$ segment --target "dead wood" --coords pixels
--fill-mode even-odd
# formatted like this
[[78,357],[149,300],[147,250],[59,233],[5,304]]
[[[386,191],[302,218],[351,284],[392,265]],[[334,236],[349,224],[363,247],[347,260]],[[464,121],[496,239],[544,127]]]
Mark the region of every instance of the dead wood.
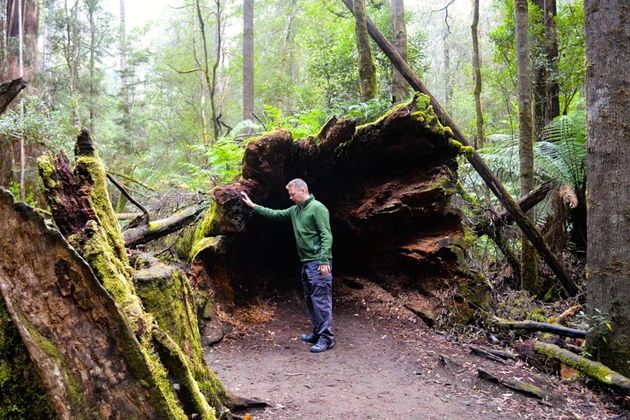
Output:
[[[415,90],[428,96],[431,104],[440,122],[452,130],[455,140],[467,148],[465,156],[491,190],[512,216],[525,235],[536,248],[539,253],[559,279],[564,290],[571,296],[577,295],[579,288],[553,253],[538,230],[516,203],[499,180],[491,171],[477,152],[472,148],[471,144],[463,133],[451,118],[443,109],[437,100],[428,90],[409,65],[398,53],[369,18],[367,18],[368,32],[375,42],[388,57],[397,69]],[[352,0],[342,0],[348,9],[353,13]]]
[[[133,360],[141,366],[147,366],[147,374],[139,375],[139,379],[149,384],[151,408],[162,418],[186,418],[195,414],[205,418],[230,415],[224,404],[228,393],[205,364],[190,287],[183,272],[168,266],[159,266],[154,270],[142,264],[137,268],[148,269],[150,273],[140,273],[138,282],[134,283],[133,270],[128,259],[120,229],[107,192],[106,175],[87,130],[82,130],[77,142],[77,158],[72,170],[66,157],[60,154],[54,163],[48,155],[37,161],[55,222],[90,266],[98,280],[114,299],[123,314],[126,327],[132,331],[141,347],[141,354]],[[175,381],[178,386],[172,387],[169,380]]]
[[516,357],[511,353],[507,352],[484,347],[469,345],[470,352],[479,356],[487,358],[487,359],[499,362],[499,363],[508,364],[507,359],[513,359]]
[[[376,121],[357,127],[355,122],[345,118],[330,120],[318,136],[295,141],[287,130],[276,130],[248,143],[243,160],[242,176],[239,182],[215,189],[211,206],[197,230],[192,253],[203,265],[208,275],[207,287],[214,291],[216,299],[229,306],[278,287],[286,287],[293,270],[286,258],[295,254],[295,245],[290,225],[271,221],[255,216],[242,200],[241,191],[245,191],[258,204],[272,208],[286,208],[290,206],[285,187],[288,181],[297,177],[305,179],[316,198],[327,206],[335,239],[335,258],[343,262],[346,275],[369,273],[369,278],[386,288],[420,291],[430,300],[432,309],[448,309],[460,323],[470,322],[477,308],[487,308],[490,288],[486,281],[470,272],[465,260],[466,245],[461,213],[450,204],[457,182],[457,157],[462,148],[452,141],[451,132],[439,123],[425,96],[417,94],[407,102],[399,104]],[[448,302],[435,298],[444,291],[458,296]]]
[[9,105],[22,90],[27,86],[27,82],[23,78],[19,78],[12,81],[0,84],[0,116],[4,113]]
[[536,352],[546,357],[555,359],[566,365],[570,366],[577,369],[587,376],[601,383],[615,388],[627,394],[630,394],[630,379],[598,362],[592,361],[586,358],[552,344],[541,342],[537,342],[532,346]]
[[512,329],[520,329],[530,331],[536,331],[547,332],[563,336],[574,338],[586,338],[586,331],[565,327],[561,325],[534,321],[521,321],[507,320],[496,317],[493,318],[494,325],[501,327]]
[[530,397],[534,397],[543,400],[548,400],[554,397],[552,394],[540,387],[531,383],[526,383],[516,379],[507,379],[499,377],[481,369],[477,369],[478,377],[493,383],[499,384],[513,390]]
[[150,214],[148,210],[141,204],[132,197],[127,190],[126,187],[121,184],[111,175],[108,172],[106,175],[110,181],[121,193],[126,199],[139,209],[140,209],[143,214],[143,218],[144,224],[148,224],[150,221]]
[[132,248],[167,235],[183,228],[194,222],[203,210],[207,208],[206,206],[190,206],[168,217],[161,219],[126,230],[123,233],[124,240],[127,247]]
[[57,231],[48,228],[43,218],[31,208],[21,203],[15,203],[10,193],[0,188],[0,229],[4,234],[0,236],[0,289],[8,310],[18,330],[56,411],[61,418],[87,418],[96,413],[104,417],[120,418],[123,413],[127,416],[141,418],[158,416],[159,412],[153,405],[149,387],[154,386],[148,366],[137,362],[143,358],[139,344],[113,299],[103,288],[86,263]]
[[[500,214],[495,214],[491,217],[476,224],[473,229],[478,236],[485,234],[492,234],[492,231],[499,229],[505,226],[510,225],[515,221],[509,212],[505,211]],[[535,206],[546,197],[552,186],[551,181],[543,184],[533,191],[521,198],[518,203],[519,207],[523,212],[527,212]]]
[[566,319],[574,316],[582,309],[582,305],[578,304],[572,306],[559,315],[556,321],[558,323],[563,323]]

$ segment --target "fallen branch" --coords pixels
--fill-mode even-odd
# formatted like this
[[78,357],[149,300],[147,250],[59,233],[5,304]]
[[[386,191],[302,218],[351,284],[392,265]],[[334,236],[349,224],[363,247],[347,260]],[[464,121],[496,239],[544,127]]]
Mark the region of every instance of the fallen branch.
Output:
[[117,173],[110,170],[108,170],[107,173],[108,175],[112,175],[123,178],[133,183],[137,184],[150,191],[155,192],[156,192],[156,190],[130,176],[122,173]]
[[124,231],[123,235],[126,247],[132,248],[140,244],[146,243],[176,231],[194,222],[199,214],[207,207],[205,206],[190,206],[168,217],[151,222],[145,225],[138,226]]
[[116,216],[118,220],[131,220],[136,218],[142,215],[141,213],[117,213]]
[[533,384],[524,382],[514,379],[506,379],[500,378],[481,369],[478,369],[477,373],[479,378],[486,380],[490,382],[502,385],[508,388],[528,396],[537,398],[543,400],[549,400],[551,396],[547,391]]
[[[493,230],[495,230],[507,225],[511,225],[514,221],[513,217],[506,210],[502,213],[498,214],[475,225],[474,228],[475,233],[479,236],[490,233]],[[518,203],[519,207],[523,212],[527,212],[535,206],[546,197],[552,186],[551,182],[546,182],[520,199]]]
[[470,352],[485,358],[505,364],[508,364],[507,359],[514,359],[515,355],[511,353],[484,347],[469,345]]
[[557,324],[545,323],[534,321],[519,321],[507,320],[496,317],[494,317],[494,325],[511,329],[520,329],[530,331],[536,331],[547,332],[563,336],[574,338],[585,338],[586,334],[586,331],[562,326]]
[[630,379],[626,377],[598,362],[595,362],[552,344],[541,342],[537,342],[533,344],[536,352],[549,358],[557,359],[562,363],[577,369],[585,375],[602,383],[616,388],[630,395]]
[[[530,242],[534,245],[539,253],[559,279],[564,289],[571,297],[579,293],[579,288],[562,266],[547,244],[538,230],[516,203],[499,180],[491,171],[478,153],[474,151],[469,141],[457,125],[444,110],[436,99],[428,90],[409,65],[375,26],[371,19],[367,18],[368,33],[379,47],[387,56],[395,67],[414,89],[430,97],[430,103],[442,124],[449,127],[452,131],[455,139],[468,148],[465,156],[489,188],[509,212]],[[342,0],[349,10],[354,13],[351,0]]]
[[139,209],[141,210],[144,215],[146,224],[150,222],[150,215],[147,209],[133,198],[128,192],[124,186],[117,181],[114,177],[109,174],[106,174],[107,178],[114,184],[128,201],[135,205]]

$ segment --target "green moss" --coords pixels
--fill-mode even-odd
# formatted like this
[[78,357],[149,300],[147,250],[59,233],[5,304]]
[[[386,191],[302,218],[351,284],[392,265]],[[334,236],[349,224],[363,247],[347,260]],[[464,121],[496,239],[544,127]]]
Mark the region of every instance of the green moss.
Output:
[[55,168],[50,155],[44,155],[37,159],[37,164],[41,178],[42,178],[44,185],[46,189],[55,189],[59,186],[59,182],[56,178],[56,173]]
[[[449,138],[449,145],[456,150],[458,154],[471,154],[474,152],[474,148],[471,146],[465,146],[461,143],[458,141],[451,138],[450,140]],[[451,132],[451,137],[452,135],[452,130]]]
[[218,233],[217,228],[219,224],[220,212],[220,206],[215,202],[213,202],[205,214],[202,220],[198,224],[194,234],[194,240],[191,249],[189,258],[192,260],[202,250],[215,243],[207,237],[212,237]]
[[216,236],[204,238],[194,243],[190,253],[190,259],[192,260],[202,251],[206,249],[217,247],[223,237],[219,235],[220,236]]
[[148,226],[148,230],[151,231],[155,230],[159,228],[159,224],[155,222],[149,222],[147,228]]
[[531,312],[527,315],[527,319],[528,319],[540,322],[547,322],[545,310],[541,308],[533,308]]
[[28,351],[23,343],[18,331],[5,308],[4,300],[0,297],[0,419],[23,419],[30,418],[55,419],[56,415],[47,396],[40,378],[28,355]]

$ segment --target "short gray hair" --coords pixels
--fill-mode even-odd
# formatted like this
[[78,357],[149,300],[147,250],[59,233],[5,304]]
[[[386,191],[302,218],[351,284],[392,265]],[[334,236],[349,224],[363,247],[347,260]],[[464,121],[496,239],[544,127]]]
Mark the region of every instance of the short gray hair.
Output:
[[300,178],[296,178],[292,180],[286,185],[286,189],[292,188],[301,189],[305,189],[308,193],[308,186],[304,180]]

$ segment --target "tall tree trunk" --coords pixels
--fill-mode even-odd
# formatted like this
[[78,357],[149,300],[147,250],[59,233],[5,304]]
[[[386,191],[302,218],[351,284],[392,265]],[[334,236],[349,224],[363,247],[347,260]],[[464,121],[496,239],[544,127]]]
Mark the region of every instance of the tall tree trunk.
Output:
[[[514,0],[514,6],[516,29],[516,41],[518,76],[519,130],[520,189],[521,196],[525,195],[534,189],[533,162],[532,119],[531,101],[532,81],[529,51],[528,28],[528,5],[527,0]],[[521,260],[521,287],[531,292],[538,292],[538,268],[536,250],[524,236],[521,242],[522,249]],[[528,214],[530,220],[534,222],[534,213],[532,209]]]
[[88,10],[90,34],[90,48],[89,71],[90,75],[89,88],[89,125],[90,131],[94,132],[95,104],[96,87],[95,86],[95,71],[96,37],[96,24],[95,17],[97,4],[98,0],[86,0],[86,5]]
[[542,23],[544,27],[544,36],[542,42],[542,51],[543,55],[540,59],[536,60],[537,64],[534,73],[536,75],[534,86],[535,133],[538,138],[541,134],[544,127],[560,114],[559,91],[559,87],[556,80],[558,69],[558,53],[557,30],[555,22],[557,13],[556,4],[556,0],[533,0],[533,3],[541,9]]
[[612,328],[608,329],[605,325],[595,329],[588,335],[588,340],[601,361],[625,375],[630,377],[630,282],[628,274],[630,270],[630,165],[630,126],[627,121],[627,111],[630,107],[630,83],[628,77],[630,73],[630,4],[625,0],[585,0],[585,14],[587,73],[586,84],[588,143],[588,166],[587,189],[588,222],[587,275],[588,282],[587,299],[591,314],[598,310],[610,320]]
[[293,109],[295,101],[294,87],[297,82],[297,67],[295,53],[296,19],[298,11],[297,0],[292,0],[287,4],[288,10],[287,14],[288,20],[287,27],[282,52],[281,67],[282,75],[288,79],[286,84],[279,99],[280,104],[280,109],[287,113],[291,113]]
[[[391,17],[393,37],[393,44],[396,50],[403,59],[407,61],[407,33],[405,21],[405,17],[404,0],[391,0]],[[392,65],[392,71],[393,91],[392,102],[395,103],[404,100],[408,94],[408,83],[396,68]]]
[[369,44],[369,38],[367,30],[366,12],[365,5],[365,0],[354,0],[353,4],[355,20],[355,28],[359,60],[359,71],[361,95],[361,101],[367,101],[376,97],[377,91],[376,72]]
[[243,100],[243,119],[252,119],[254,111],[254,0],[244,0],[243,5]]
[[482,84],[481,71],[481,62],[479,50],[478,28],[479,16],[479,0],[473,0],[473,19],[471,29],[473,52],[473,57],[474,82],[474,92],[476,116],[476,134],[473,146],[477,148],[483,147],[484,140],[483,127],[483,117],[481,99]]

